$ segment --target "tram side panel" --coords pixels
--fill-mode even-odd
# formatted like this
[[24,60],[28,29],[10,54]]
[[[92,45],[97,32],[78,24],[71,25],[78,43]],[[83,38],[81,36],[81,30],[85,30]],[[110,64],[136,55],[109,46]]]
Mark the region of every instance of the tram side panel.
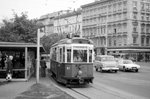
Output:
[[50,67],[51,65],[50,69],[52,73],[53,76],[57,77],[57,68],[58,62],[54,61],[55,60],[51,60],[51,64]]

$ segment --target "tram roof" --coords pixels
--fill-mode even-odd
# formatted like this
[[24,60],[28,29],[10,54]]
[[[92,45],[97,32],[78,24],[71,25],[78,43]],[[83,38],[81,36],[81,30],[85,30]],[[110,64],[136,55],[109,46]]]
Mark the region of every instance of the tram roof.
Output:
[[93,44],[92,40],[87,39],[85,38],[76,37],[72,38],[71,39],[69,38],[63,39],[52,45],[53,46],[55,46],[61,44]]

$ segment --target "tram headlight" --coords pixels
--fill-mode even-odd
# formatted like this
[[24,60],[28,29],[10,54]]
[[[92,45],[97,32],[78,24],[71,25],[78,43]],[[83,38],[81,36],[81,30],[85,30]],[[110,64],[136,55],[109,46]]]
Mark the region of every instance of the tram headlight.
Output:
[[80,70],[78,71],[78,75],[80,75],[81,76],[83,72]]
[[70,70],[70,67],[65,68],[68,70]]

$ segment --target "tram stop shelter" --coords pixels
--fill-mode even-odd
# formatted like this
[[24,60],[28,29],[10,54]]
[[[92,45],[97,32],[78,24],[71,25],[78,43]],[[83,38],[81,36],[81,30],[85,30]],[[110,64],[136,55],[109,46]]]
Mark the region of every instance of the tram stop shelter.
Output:
[[[32,75],[35,73],[36,69],[36,59],[37,53],[36,55],[37,51],[37,44],[33,43],[26,43],[10,42],[0,42],[0,79],[5,79],[6,77],[6,66],[7,66],[6,64],[2,66],[1,62],[2,56],[7,56],[12,55],[13,57],[13,61],[12,59],[13,65],[13,71],[12,80],[19,81],[27,81],[31,76]],[[45,51],[42,45],[40,45],[40,53],[45,52]]]

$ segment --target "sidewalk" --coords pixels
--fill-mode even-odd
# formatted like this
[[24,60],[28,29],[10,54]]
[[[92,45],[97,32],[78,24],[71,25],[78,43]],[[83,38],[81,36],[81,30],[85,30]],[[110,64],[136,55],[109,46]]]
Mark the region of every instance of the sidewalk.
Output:
[[40,78],[40,80],[38,84],[37,85],[36,80],[35,78],[31,78],[29,81],[25,82],[12,82],[14,81],[7,83],[9,84],[0,85],[0,99],[76,99],[66,93],[57,88],[51,83],[50,82],[49,78],[47,77],[44,78]]

